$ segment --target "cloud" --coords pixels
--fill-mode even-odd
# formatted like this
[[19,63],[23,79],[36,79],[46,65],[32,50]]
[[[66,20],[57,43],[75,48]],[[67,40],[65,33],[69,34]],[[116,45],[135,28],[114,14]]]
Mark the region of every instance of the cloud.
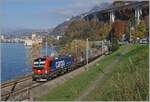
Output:
[[10,3],[30,3],[41,2],[39,3],[44,2],[46,3],[50,1],[53,2],[63,2],[65,0],[4,0]]
[[[68,17],[75,16],[81,14],[81,13],[89,11],[93,6],[98,5],[102,2],[104,1],[100,0],[72,0],[72,2],[69,2],[71,3],[66,6],[67,7],[61,8],[57,8],[51,9],[47,12],[51,13],[61,15]],[[109,0],[104,0],[107,1]]]

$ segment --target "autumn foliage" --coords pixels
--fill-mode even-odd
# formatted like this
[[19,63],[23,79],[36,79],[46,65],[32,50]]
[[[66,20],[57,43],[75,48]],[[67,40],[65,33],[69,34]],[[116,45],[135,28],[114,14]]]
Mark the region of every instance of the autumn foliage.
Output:
[[106,38],[108,32],[109,33],[111,28],[112,27],[108,24],[102,22],[98,22],[95,20],[90,21],[88,22],[84,20],[80,20],[78,21],[74,21],[71,23],[66,31],[65,36],[66,36],[70,39],[72,40],[76,39],[85,40],[87,38],[89,38],[89,40],[101,40]]
[[145,21],[139,21],[141,22],[137,25],[133,35],[133,36],[135,40],[138,36],[138,38],[142,38],[146,37],[146,26],[144,22]]
[[127,21],[124,21],[116,20],[112,25],[113,32],[112,32],[115,38],[121,39],[123,35],[124,33],[125,35],[125,31],[127,26]]

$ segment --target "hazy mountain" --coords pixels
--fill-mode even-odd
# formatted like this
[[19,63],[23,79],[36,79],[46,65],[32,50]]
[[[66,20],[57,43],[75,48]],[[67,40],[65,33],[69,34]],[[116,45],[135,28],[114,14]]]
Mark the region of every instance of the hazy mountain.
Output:
[[62,23],[55,27],[51,33],[49,33],[56,36],[59,35],[63,35],[66,29],[71,22],[75,20],[79,20],[83,18],[85,16],[83,15],[91,14],[91,13],[105,9],[111,6],[111,4],[109,3],[102,3],[99,5],[94,6],[91,10],[86,12],[87,13],[83,13],[77,16],[73,17],[66,21]]
[[102,3],[99,5],[94,6],[88,13],[93,13],[94,12],[99,11],[112,7],[112,4],[107,2],[103,2],[105,3]]
[[50,34],[55,36],[59,35],[63,35],[65,31],[65,30],[71,22],[70,21],[66,21],[64,22],[61,24],[60,24],[53,29],[53,31],[48,34]]
[[2,29],[1,32],[2,35],[14,37],[27,36],[29,36],[33,33],[31,32],[35,32],[39,35],[48,33],[48,30],[42,29],[13,29],[7,28],[9,29],[4,28],[6,29]]
[[83,18],[85,15],[90,14],[94,12],[98,11],[111,7],[111,4],[106,2],[104,3],[99,4],[101,5],[95,5],[91,10],[86,12],[79,15],[66,20],[67,21],[65,21],[57,26],[53,29],[54,28],[46,29],[13,29],[9,28],[0,30],[2,31],[1,34],[11,36],[29,36],[33,33],[31,32],[38,32],[36,33],[43,35],[41,34],[46,34],[46,33],[57,36],[58,35],[63,35],[66,29],[71,22],[75,20],[79,20]]

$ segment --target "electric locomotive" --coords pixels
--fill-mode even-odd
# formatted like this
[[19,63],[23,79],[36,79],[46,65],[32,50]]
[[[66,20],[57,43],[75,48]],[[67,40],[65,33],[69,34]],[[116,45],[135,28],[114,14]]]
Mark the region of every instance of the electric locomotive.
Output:
[[52,78],[52,77],[56,77],[59,74],[61,74],[69,70],[71,70],[69,69],[73,66],[71,65],[74,65],[74,60],[73,56],[69,55],[67,56],[51,57],[47,56],[38,58],[33,61],[32,72],[32,77],[33,81],[46,81]]

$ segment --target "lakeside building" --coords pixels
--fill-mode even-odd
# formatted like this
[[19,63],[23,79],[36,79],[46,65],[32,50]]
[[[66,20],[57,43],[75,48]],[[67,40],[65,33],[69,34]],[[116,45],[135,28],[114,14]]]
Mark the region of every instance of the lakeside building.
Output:
[[4,35],[0,35],[0,39],[2,40],[6,39],[4,37]]
[[35,34],[37,33],[32,33],[32,34],[31,38],[27,37],[24,41],[24,45],[27,46],[32,46],[34,44],[42,44],[42,40],[43,41],[41,37],[40,39],[40,37]]
[[0,35],[0,42],[3,43],[23,43],[24,41],[24,39],[15,37],[13,38],[14,37],[10,38],[9,38],[3,35]]

